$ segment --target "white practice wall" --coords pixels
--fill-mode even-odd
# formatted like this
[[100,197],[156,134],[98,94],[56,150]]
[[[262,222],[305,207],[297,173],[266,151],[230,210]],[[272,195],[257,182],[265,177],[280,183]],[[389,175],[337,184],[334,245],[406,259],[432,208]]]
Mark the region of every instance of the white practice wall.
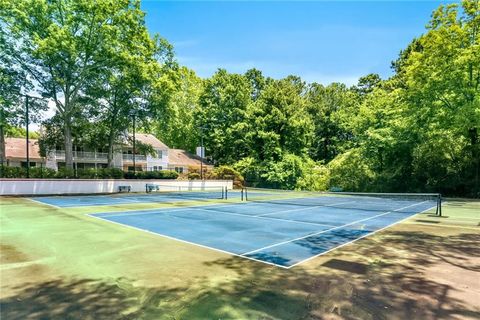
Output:
[[145,192],[145,185],[151,183],[156,183],[164,185],[201,187],[202,186],[222,186],[232,190],[234,183],[230,180],[167,180],[163,179],[159,180],[128,180],[124,179],[120,180],[108,179],[39,179],[0,179],[0,195],[41,195],[64,194],[82,194],[111,193],[118,192],[118,186],[131,186],[131,192]]

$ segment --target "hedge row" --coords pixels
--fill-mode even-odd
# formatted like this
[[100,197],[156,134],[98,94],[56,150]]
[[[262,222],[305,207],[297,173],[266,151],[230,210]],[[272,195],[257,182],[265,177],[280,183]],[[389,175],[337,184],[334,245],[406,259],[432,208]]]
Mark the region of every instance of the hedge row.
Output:
[[[29,178],[47,178],[70,179],[124,179],[175,179],[178,177],[178,173],[173,171],[158,171],[138,172],[135,174],[132,172],[125,172],[117,168],[84,169],[79,169],[75,170],[62,168],[57,171],[47,168],[31,167],[29,171]],[[5,178],[27,178],[27,172],[26,168],[20,167],[14,167],[0,166],[0,177]]]
[[[215,179],[228,180],[233,180],[233,184],[235,188],[239,188],[243,187],[244,183],[244,179],[242,175],[234,169],[228,166],[221,166],[210,171],[204,170],[204,175],[203,175],[205,179],[212,179],[217,180]],[[194,180],[201,179],[201,175],[198,169],[191,169],[187,176],[188,180]]]
[[173,171],[141,171],[136,173],[130,172],[124,172],[124,178],[129,179],[177,179],[179,174],[177,172]]

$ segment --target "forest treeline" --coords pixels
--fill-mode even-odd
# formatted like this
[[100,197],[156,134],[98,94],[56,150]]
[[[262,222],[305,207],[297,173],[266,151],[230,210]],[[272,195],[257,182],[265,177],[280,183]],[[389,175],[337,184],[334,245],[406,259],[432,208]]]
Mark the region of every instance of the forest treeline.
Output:
[[139,2],[131,0],[112,1],[79,1],[3,0],[0,7],[1,84],[0,147],[6,128],[21,124],[26,92],[34,92],[45,99],[29,98],[34,117],[46,108],[45,98],[54,101],[58,111],[53,118],[43,121],[42,150],[61,145],[66,151],[67,168],[74,162],[68,151],[74,146],[85,146],[106,150],[111,156],[122,133],[131,128],[134,117],[140,130],[153,133],[169,146],[194,151],[203,137],[207,157],[217,165],[228,165],[240,172],[248,183],[266,187],[319,190],[338,189],[354,191],[401,192],[440,192],[450,195],[480,197],[480,1],[466,0],[460,4],[442,5],[433,13],[424,33],[410,43],[392,63],[393,75],[385,80],[374,74],[365,75],[352,87],[338,82],[327,85],[306,82],[294,75],[281,79],[271,79],[255,68],[239,75],[220,69],[210,78],[202,79],[192,70],[178,64],[172,46],[159,36],[150,37]]

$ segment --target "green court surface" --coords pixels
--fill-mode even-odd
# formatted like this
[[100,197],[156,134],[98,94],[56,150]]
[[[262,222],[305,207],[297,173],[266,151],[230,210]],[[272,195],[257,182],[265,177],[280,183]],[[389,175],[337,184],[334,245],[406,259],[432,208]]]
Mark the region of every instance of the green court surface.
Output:
[[[93,218],[86,214],[133,211],[161,208],[180,208],[186,205],[205,205],[203,201],[195,202],[117,204],[113,206],[56,208],[21,198],[0,198],[1,281],[0,304],[2,319],[345,319],[479,319],[480,277],[480,201],[448,199],[443,208],[443,217],[434,216],[431,211],[415,215],[398,224],[290,269],[285,269],[215,251]],[[225,204],[231,200],[217,200]]]

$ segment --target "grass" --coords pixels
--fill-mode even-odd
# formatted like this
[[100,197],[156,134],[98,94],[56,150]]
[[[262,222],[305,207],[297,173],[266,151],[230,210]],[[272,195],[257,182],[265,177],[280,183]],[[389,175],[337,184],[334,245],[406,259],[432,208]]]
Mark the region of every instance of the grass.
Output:
[[417,215],[402,223],[289,270],[285,270],[138,231],[88,217],[84,213],[121,210],[123,206],[56,209],[19,198],[0,198],[0,241],[1,248],[0,271],[0,307],[2,319],[388,319],[472,319],[480,317],[478,302],[480,298],[480,248],[480,201],[450,201],[444,205],[444,217],[440,218],[428,213]]

